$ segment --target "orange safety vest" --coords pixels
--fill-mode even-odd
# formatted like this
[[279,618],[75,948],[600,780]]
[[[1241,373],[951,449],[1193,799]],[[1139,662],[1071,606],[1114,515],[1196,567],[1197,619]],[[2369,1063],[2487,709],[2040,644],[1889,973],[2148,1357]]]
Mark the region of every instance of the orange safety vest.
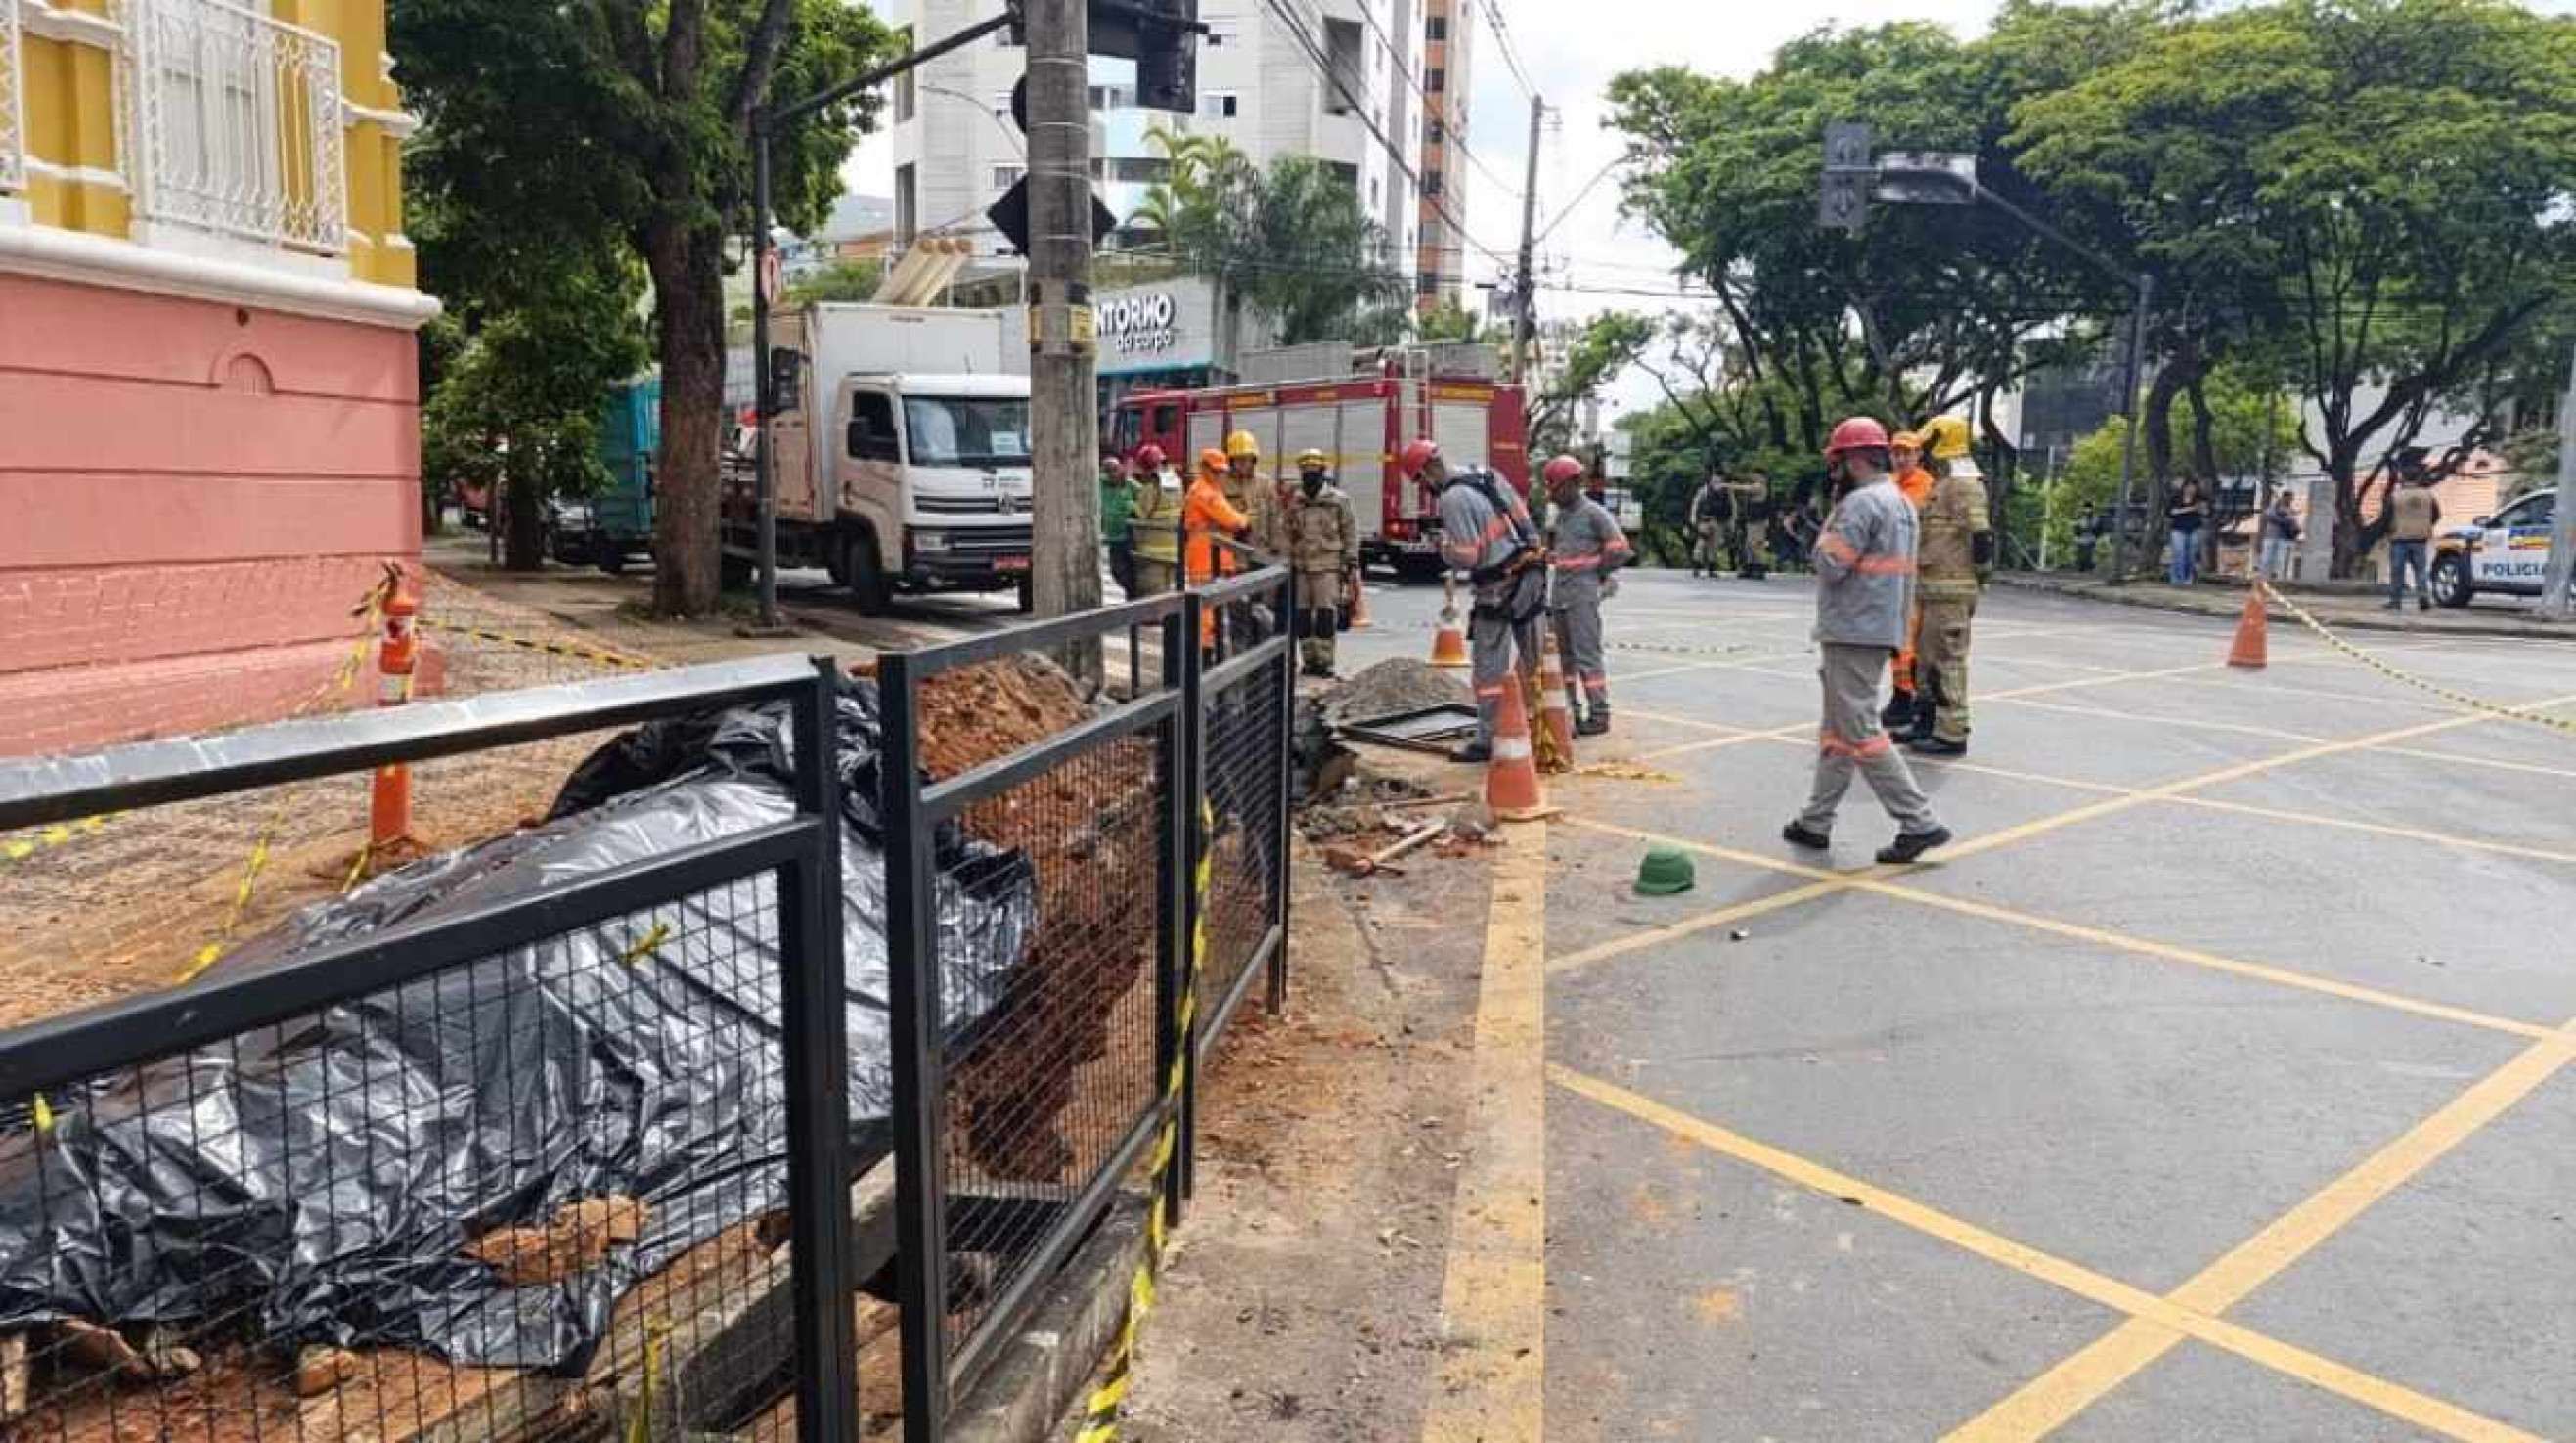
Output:
[[1909,469],[1897,478],[1898,488],[1919,515],[1926,509],[1938,480],[1929,470],[1918,465]]
[[1185,500],[1182,523],[1186,539],[1185,565],[1188,582],[1201,584],[1219,575],[1232,575],[1238,568],[1234,554],[1217,546],[1214,538],[1218,533],[1232,534],[1249,526],[1249,518],[1229,501],[1220,486],[1210,477],[1202,475],[1192,483]]

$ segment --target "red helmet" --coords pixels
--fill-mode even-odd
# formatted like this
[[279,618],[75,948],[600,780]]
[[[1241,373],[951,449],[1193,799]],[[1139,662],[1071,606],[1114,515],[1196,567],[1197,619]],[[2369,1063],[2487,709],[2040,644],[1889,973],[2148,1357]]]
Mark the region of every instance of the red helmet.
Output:
[[1542,479],[1545,484],[1552,487],[1568,481],[1580,479],[1585,473],[1586,469],[1581,461],[1570,455],[1561,454],[1546,462],[1542,470]]
[[1835,427],[1823,452],[1825,459],[1831,460],[1846,452],[1871,449],[1886,450],[1891,446],[1890,437],[1880,422],[1864,416],[1845,419]]
[[1409,479],[1418,475],[1429,462],[1440,454],[1439,443],[1429,438],[1423,438],[1410,443],[1401,454],[1399,460],[1399,470],[1401,475]]
[[1135,454],[1134,461],[1138,466],[1159,472],[1165,464],[1165,454],[1158,445],[1149,443],[1140,447]]

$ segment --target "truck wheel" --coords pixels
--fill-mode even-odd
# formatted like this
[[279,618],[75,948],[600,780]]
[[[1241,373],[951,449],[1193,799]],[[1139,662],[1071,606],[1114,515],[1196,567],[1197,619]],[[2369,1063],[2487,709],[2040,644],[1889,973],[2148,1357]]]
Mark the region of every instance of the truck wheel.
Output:
[[846,535],[842,540],[840,571],[860,613],[867,616],[882,616],[891,606],[891,587],[885,575],[872,532],[858,531]]
[[1399,580],[1407,584],[1420,584],[1436,581],[1442,572],[1439,564],[1435,559],[1405,555],[1396,562],[1396,569]]
[[594,562],[601,571],[612,576],[622,574],[626,563],[626,550],[622,539],[606,533],[601,533],[594,539]]
[[1034,612],[1034,591],[1033,576],[1023,574],[1018,583],[1015,595],[1015,608],[1018,614],[1026,616]]
[[2446,608],[2466,608],[2474,598],[2475,589],[2464,554],[2449,551],[2437,557],[2431,569],[2430,584],[2434,599]]

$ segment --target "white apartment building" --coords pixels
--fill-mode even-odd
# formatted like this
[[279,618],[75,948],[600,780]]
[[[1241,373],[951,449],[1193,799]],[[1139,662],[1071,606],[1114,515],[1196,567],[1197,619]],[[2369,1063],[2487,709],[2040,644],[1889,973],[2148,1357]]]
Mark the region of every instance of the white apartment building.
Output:
[[[1277,0],[1202,0],[1197,112],[1187,117],[1135,107],[1131,62],[1096,57],[1091,61],[1094,176],[1102,200],[1124,223],[1165,170],[1148,137],[1154,126],[1225,137],[1262,167],[1285,155],[1315,155],[1340,170],[1387,237],[1387,261],[1408,268],[1421,243],[1419,160],[1424,129],[1425,0]],[[989,229],[983,211],[1025,172],[1025,140],[1009,117],[1009,96],[1025,69],[1025,52],[998,36],[922,66],[895,86],[889,115],[894,159],[895,234],[899,245],[923,233],[969,234],[982,253],[999,255],[1008,245]],[[901,18],[926,42],[997,13],[1001,0],[909,0]]]

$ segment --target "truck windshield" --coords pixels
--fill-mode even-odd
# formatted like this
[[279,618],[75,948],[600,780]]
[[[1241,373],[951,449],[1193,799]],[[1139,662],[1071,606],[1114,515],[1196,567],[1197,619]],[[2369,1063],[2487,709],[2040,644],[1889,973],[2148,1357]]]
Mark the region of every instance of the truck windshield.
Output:
[[910,396],[904,402],[911,464],[938,466],[1025,466],[1030,464],[1029,403],[1025,398]]

